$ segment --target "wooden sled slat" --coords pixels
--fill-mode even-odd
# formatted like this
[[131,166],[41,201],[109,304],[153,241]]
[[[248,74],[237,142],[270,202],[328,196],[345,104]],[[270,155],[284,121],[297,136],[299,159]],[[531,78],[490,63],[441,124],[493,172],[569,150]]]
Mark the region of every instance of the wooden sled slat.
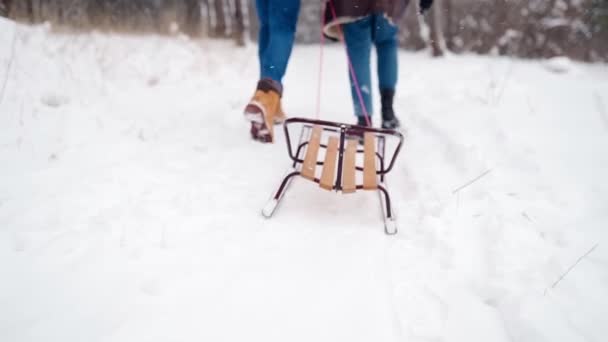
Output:
[[364,135],[364,163],[363,186],[364,190],[373,190],[377,189],[376,163],[375,146],[375,138],[373,133],[367,132]]
[[302,169],[301,174],[304,178],[311,180],[315,180],[315,175],[317,160],[318,153],[320,146],[322,130],[321,126],[313,126],[304,161],[302,165]]
[[344,154],[343,169],[343,180],[342,189],[343,193],[352,193],[356,191],[356,182],[355,178],[356,170],[356,155],[358,143],[356,140],[347,140],[347,144],[346,149]]
[[327,190],[331,191],[333,189],[336,172],[336,160],[338,152],[339,139],[336,137],[330,137],[328,141],[324,163],[321,177],[320,182],[320,187]]

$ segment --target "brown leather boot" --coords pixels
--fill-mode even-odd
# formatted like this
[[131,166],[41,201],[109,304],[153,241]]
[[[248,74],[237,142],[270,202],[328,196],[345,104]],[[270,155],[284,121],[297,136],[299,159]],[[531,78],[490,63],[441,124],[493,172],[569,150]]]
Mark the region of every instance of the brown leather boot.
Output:
[[282,91],[282,85],[278,82],[274,80],[265,78],[260,80],[257,85],[256,92],[246,107],[244,112],[246,119],[251,122],[251,127],[250,132],[253,139],[266,143],[270,143],[274,141],[274,125],[277,121],[282,122],[285,116],[281,108],[280,100]]
[[279,109],[279,94],[272,90],[267,91],[257,90],[245,110],[245,118],[251,122],[251,129],[250,131],[252,138],[258,141],[266,143],[272,143],[274,140],[274,121]]
[[287,118],[287,117],[282,107],[281,101],[279,98],[278,110],[275,116],[274,120],[274,124],[282,124]]

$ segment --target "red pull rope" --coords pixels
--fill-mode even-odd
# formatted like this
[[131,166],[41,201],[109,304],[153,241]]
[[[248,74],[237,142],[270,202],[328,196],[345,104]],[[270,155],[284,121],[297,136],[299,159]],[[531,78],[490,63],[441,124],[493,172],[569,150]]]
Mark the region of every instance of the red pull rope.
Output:
[[[323,32],[325,21],[323,1],[321,3],[321,27],[320,50],[320,59],[319,66],[318,87],[316,119],[318,119],[320,114],[321,90],[323,67],[323,51],[325,43],[325,38]],[[354,83],[358,99],[366,121],[367,125],[371,127],[371,119],[364,102],[361,89],[347,48],[346,50],[347,60],[351,77]],[[331,11],[333,19],[337,19],[337,17],[333,3],[333,0],[326,1],[327,2]],[[341,24],[338,24],[337,29],[338,27],[339,40],[345,44],[345,41]]]

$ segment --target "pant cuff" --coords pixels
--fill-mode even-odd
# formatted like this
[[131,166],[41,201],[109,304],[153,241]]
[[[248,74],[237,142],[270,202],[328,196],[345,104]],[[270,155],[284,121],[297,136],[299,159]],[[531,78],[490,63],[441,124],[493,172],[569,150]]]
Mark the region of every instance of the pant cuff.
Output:
[[282,84],[279,82],[275,80],[268,78],[264,78],[259,81],[257,85],[257,89],[265,92],[272,91],[278,93],[280,97],[282,96],[283,88]]

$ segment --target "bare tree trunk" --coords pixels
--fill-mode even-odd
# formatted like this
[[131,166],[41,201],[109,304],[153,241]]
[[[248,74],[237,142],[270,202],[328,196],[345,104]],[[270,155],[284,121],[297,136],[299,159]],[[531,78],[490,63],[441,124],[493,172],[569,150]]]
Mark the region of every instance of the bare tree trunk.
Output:
[[27,10],[27,19],[30,23],[34,23],[34,18],[33,5],[32,0],[22,0],[26,2]]
[[88,1],[86,10],[89,20],[92,26],[98,28],[105,28],[105,24],[104,19],[108,14],[105,6],[98,0],[91,0],[93,1]]
[[205,19],[206,21],[204,25],[204,35],[209,37],[212,36],[212,29],[211,10],[209,0],[202,0],[205,10]]
[[201,12],[201,8],[199,0],[186,0],[185,3],[186,8],[186,12],[184,28],[185,32],[191,36],[195,37],[200,36]]
[[10,15],[10,0],[0,0],[0,16],[9,17]]
[[234,24],[233,29],[233,36],[238,47],[239,46],[245,46],[245,41],[244,34],[245,30],[243,13],[242,4],[242,0],[234,0],[235,8],[235,17],[233,23]]
[[257,13],[257,11],[254,4],[254,1],[248,1],[248,5],[249,25],[249,30],[251,40],[256,41],[258,40],[259,30],[259,23]]
[[439,57],[444,55],[446,47],[444,34],[443,33],[442,14],[441,14],[443,7],[443,0],[435,0],[434,6],[432,8],[430,12],[430,25],[431,35],[430,40],[432,51],[432,55],[435,57]]
[[224,10],[224,5],[223,0],[214,0],[214,6],[216,21],[215,32],[215,36],[218,37],[224,37],[226,34],[226,20]]
[[29,0],[28,3],[30,7],[27,11],[30,11],[29,17],[30,15],[30,21],[33,23],[37,23],[39,18],[39,1],[37,0]]
[[488,33],[482,43],[480,51],[485,54],[497,49],[500,54],[500,50],[506,48],[501,46],[501,39],[507,31],[508,27],[508,22],[509,6],[516,6],[509,3],[509,0],[494,0],[492,5],[494,9],[492,20],[493,23],[492,32]]
[[453,4],[453,0],[445,0],[445,7],[446,25],[445,29],[446,37],[446,48],[451,51],[454,51],[454,23]]
[[61,4],[57,2],[55,2],[56,10],[56,23],[61,24],[63,23],[65,15],[65,10],[64,12],[63,4]]

